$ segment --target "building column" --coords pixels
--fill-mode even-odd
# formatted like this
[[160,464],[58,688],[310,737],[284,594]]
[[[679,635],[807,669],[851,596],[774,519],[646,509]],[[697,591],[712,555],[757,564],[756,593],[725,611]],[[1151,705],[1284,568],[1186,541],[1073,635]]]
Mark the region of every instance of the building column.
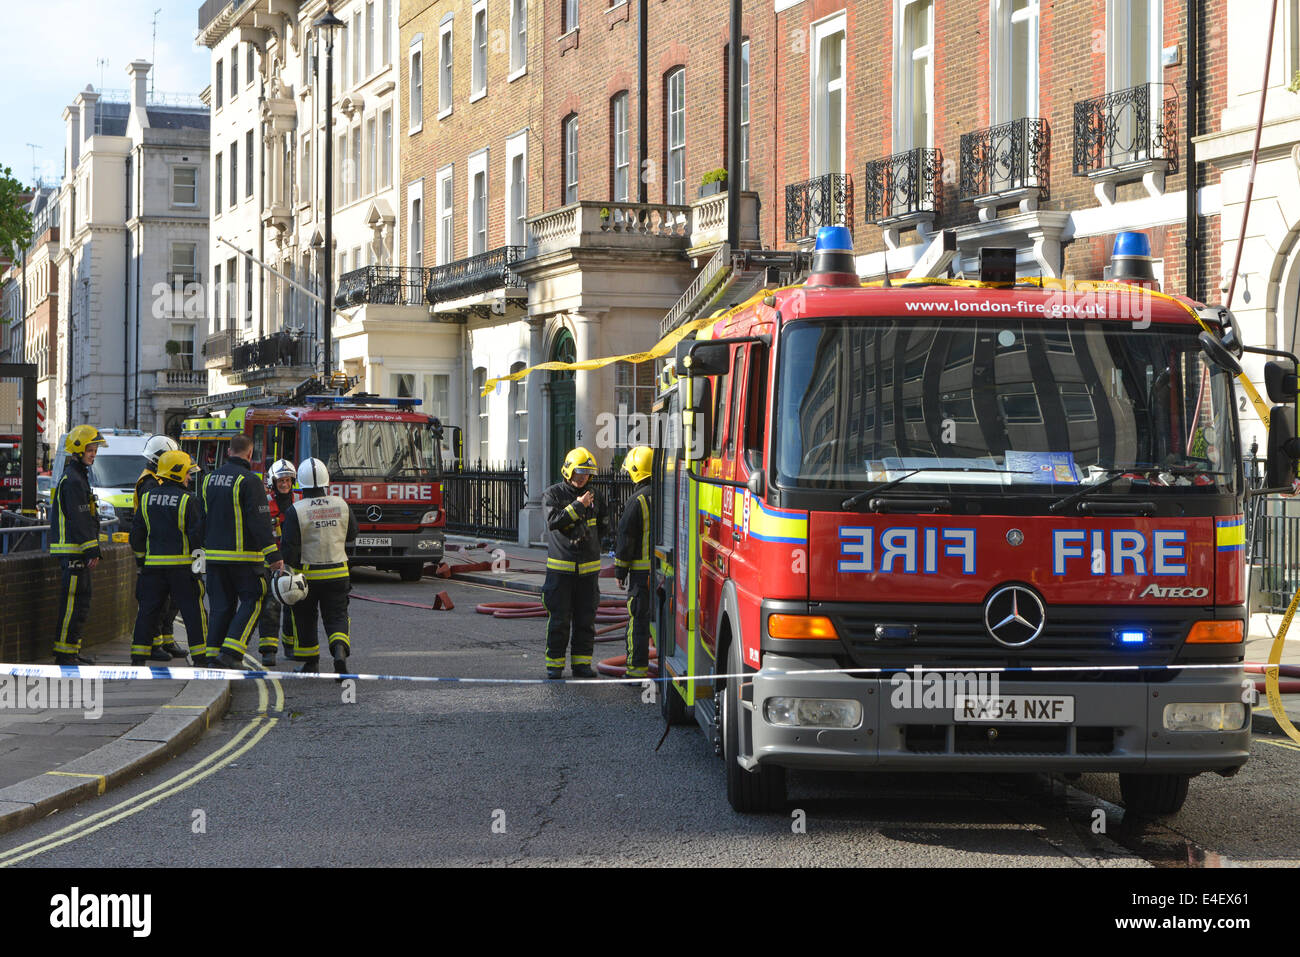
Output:
[[[541,372],[529,373],[526,380],[528,414],[527,419],[528,442],[526,503],[519,517],[519,543],[523,544],[542,539],[545,529],[545,517],[540,504],[546,487],[545,455],[546,457],[548,411],[545,407],[543,391],[546,374]],[[529,366],[545,361],[545,319],[531,317],[527,320],[529,327]]]
[[[608,410],[604,395],[603,380],[609,370],[579,371],[575,373],[575,444],[592,451],[602,466],[609,465],[608,461],[602,462],[595,445],[597,434],[597,417],[600,412]],[[589,312],[584,315],[570,313],[573,328],[576,358],[579,362],[600,356],[599,317]]]

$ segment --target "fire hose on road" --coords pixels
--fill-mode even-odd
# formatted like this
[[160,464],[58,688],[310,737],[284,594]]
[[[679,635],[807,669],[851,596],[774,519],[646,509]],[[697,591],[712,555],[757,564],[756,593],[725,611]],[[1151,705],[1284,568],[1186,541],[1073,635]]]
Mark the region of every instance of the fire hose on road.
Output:
[[[605,625],[596,631],[595,642],[610,642],[623,640],[629,616],[624,601],[606,598],[601,600],[596,617],[596,623]],[[503,601],[479,603],[475,609],[477,613],[505,619],[532,618],[543,618],[548,616],[542,601]],[[626,673],[626,654],[600,660],[595,666],[597,671],[608,676],[623,677]],[[649,677],[657,677],[657,649],[651,644],[649,654]]]

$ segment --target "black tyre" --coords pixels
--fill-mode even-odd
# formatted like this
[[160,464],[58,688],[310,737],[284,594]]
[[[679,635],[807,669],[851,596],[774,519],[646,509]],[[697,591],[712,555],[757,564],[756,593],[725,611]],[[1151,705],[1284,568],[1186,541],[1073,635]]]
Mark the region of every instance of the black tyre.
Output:
[[[786,803],[786,780],[784,767],[760,766],[749,772],[739,765],[742,723],[749,719],[740,699],[740,679],[730,679],[722,690],[722,712],[723,756],[725,767],[728,800],[734,810],[741,813],[758,813],[779,810]],[[730,644],[727,661],[727,674],[742,674],[742,666],[739,649],[740,642],[736,640]]]
[[[686,707],[683,696],[674,688],[673,682],[665,680],[659,682],[658,692],[661,715],[669,725],[679,725],[687,722]],[[667,672],[661,661],[661,678],[666,677]]]
[[414,582],[422,579],[424,566],[423,563],[406,563],[401,565],[398,569],[400,577],[403,582]]
[[1190,775],[1180,774],[1156,774],[1120,773],[1119,780],[1122,798],[1127,809],[1143,815],[1168,815],[1177,813],[1183,806],[1187,796]]

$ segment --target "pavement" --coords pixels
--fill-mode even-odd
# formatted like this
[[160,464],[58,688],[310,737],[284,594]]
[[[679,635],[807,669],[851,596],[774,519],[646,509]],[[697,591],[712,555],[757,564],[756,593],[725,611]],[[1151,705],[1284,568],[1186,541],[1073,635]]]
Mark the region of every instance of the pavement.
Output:
[[[128,783],[185,750],[226,713],[232,697],[230,681],[114,681],[66,683],[62,693],[69,696],[58,702],[34,700],[31,679],[23,690],[31,707],[17,708],[18,679],[0,679],[0,718],[0,835]],[[487,562],[489,567],[454,573],[452,579],[539,594],[545,578],[545,548],[448,535],[447,562],[452,566]],[[1246,651],[1247,662],[1266,662],[1282,616],[1252,615]],[[129,634],[87,650],[102,664],[123,664],[129,662]],[[1262,695],[1252,719],[1255,732],[1281,733]],[[612,561],[606,558],[602,574],[602,596],[614,600],[625,596],[614,584]],[[1295,637],[1285,642],[1282,663],[1300,666],[1300,624]],[[1281,696],[1288,717],[1300,727],[1300,693]]]

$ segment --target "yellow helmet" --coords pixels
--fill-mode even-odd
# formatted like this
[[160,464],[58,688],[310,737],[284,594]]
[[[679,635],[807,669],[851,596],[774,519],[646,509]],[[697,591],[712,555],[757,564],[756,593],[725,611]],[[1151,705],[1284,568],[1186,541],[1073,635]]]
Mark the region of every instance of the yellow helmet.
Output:
[[160,456],[155,474],[162,480],[174,481],[184,485],[192,473],[200,470],[193,462],[189,454],[183,451],[166,451]]
[[630,476],[635,483],[642,482],[651,476],[653,460],[653,450],[647,446],[637,446],[630,450],[623,463],[623,468]]
[[69,432],[65,439],[65,451],[70,454],[80,454],[92,446],[107,446],[107,441],[95,426],[88,425],[78,425]]
[[579,447],[570,451],[566,457],[561,469],[562,476],[566,481],[570,480],[575,472],[583,472],[594,476],[597,471],[597,463],[592,454],[585,447]]

